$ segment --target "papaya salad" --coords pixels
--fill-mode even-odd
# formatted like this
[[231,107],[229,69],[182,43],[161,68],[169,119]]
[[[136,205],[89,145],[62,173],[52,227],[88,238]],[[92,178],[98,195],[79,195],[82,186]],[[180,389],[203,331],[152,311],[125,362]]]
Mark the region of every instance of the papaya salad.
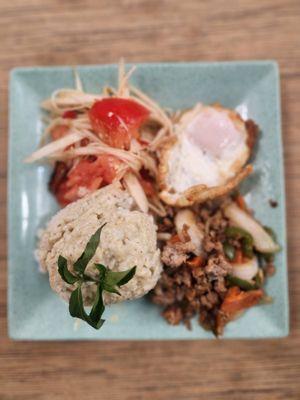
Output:
[[[135,210],[151,219],[155,225],[157,243],[156,248],[159,254],[151,284],[144,290],[139,290],[139,296],[146,294],[150,289],[149,300],[162,308],[162,315],[170,325],[184,324],[191,330],[191,321],[195,316],[201,325],[218,336],[222,335],[225,325],[252,306],[269,303],[273,300],[264,292],[265,280],[275,272],[274,261],[275,255],[280,249],[273,231],[255,219],[254,214],[239,191],[238,185],[252,173],[253,167],[248,161],[254,158],[259,129],[254,121],[242,119],[238,113],[219,104],[206,105],[199,102],[189,109],[172,111],[166,109],[129,81],[135,67],[126,72],[123,61],[119,65],[118,88],[103,85],[102,93],[96,94],[85,92],[79,76],[75,70],[75,89],[64,88],[56,90],[49,99],[44,100],[41,105],[46,114],[44,131],[39,148],[24,161],[31,162],[46,160],[54,167],[49,183],[49,189],[61,207],[68,211],[69,203],[78,204],[77,211],[88,209],[87,202],[97,208],[96,198],[109,205],[117,197],[124,197],[122,190],[135,206],[121,205],[127,209]],[[60,278],[55,268],[52,288],[61,295]],[[66,282],[70,284],[63,288],[63,298],[69,298],[66,294],[74,282]],[[120,206],[116,205],[113,212],[119,213]],[[97,296],[93,291],[87,297]]]

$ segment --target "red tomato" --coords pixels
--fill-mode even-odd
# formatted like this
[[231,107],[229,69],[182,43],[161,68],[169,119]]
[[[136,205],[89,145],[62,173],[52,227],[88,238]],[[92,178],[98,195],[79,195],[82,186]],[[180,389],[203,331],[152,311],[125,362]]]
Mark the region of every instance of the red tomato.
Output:
[[59,186],[55,194],[59,203],[64,206],[85,196],[85,195],[94,191],[105,185],[112,183],[117,174],[117,170],[121,163],[122,162],[110,155],[103,154],[95,158],[87,159],[82,160],[70,170],[66,178]]
[[63,118],[70,119],[76,119],[77,115],[77,112],[74,110],[68,110],[64,112],[62,116]]
[[90,121],[93,129],[105,143],[109,144],[110,146],[125,149],[129,149],[132,137],[138,138],[139,134],[138,129],[145,121],[149,116],[150,112],[143,106],[133,100],[121,98],[106,98],[95,102],[89,112]]
[[140,178],[140,182],[146,195],[149,197],[151,197],[155,195],[155,189],[153,183],[149,181],[145,180],[142,178]]
[[152,197],[155,196],[156,193],[154,181],[150,174],[149,173],[146,169],[142,168],[140,171],[140,177],[139,179],[145,193],[148,197]]

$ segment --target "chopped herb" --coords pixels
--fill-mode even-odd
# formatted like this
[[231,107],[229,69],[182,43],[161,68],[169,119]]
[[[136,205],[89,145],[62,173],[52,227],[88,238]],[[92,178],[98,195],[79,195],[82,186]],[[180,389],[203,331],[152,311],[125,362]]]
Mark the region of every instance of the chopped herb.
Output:
[[[85,274],[85,269],[95,253],[100,241],[100,236],[105,223],[94,233],[88,242],[84,251],[79,258],[73,265],[74,273],[70,272],[67,265],[68,264],[67,259],[60,255],[58,259],[58,270],[61,277],[65,282],[72,285],[76,283],[77,287],[72,291],[69,304],[69,311],[71,316],[82,319],[95,329],[99,329],[105,321],[101,318],[104,312],[105,308],[103,300],[103,291],[105,291],[119,295],[121,295],[117,289],[130,281],[134,277],[136,270],[136,266],[125,271],[115,272],[110,270],[102,264],[94,264],[94,266],[99,272],[98,278],[92,278]],[[84,308],[82,293],[81,288],[87,282],[94,282],[97,286],[96,296],[90,312],[88,315]]]

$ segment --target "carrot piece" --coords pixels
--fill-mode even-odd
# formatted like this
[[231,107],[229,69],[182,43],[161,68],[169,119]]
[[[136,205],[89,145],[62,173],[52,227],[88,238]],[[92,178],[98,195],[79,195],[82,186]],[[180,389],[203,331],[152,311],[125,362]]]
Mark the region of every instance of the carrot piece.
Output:
[[246,308],[254,306],[263,296],[263,290],[261,289],[244,292],[239,287],[235,286],[229,289],[223,302],[220,309],[230,317],[231,315],[234,316],[237,312],[241,311]]
[[238,194],[235,199],[235,200],[237,204],[242,210],[247,211],[247,206],[245,201],[243,197],[239,194]]
[[174,234],[176,235],[173,235],[169,241],[169,243],[173,243],[171,244],[177,243],[181,241],[178,234]]
[[218,334],[221,334],[226,323],[230,321],[242,311],[255,305],[263,298],[264,293],[262,289],[247,291],[248,292],[242,291],[239,287],[235,286],[229,289],[221,306],[217,316],[216,326]]
[[243,262],[243,254],[241,250],[240,249],[236,249],[235,252],[235,257],[233,261],[233,263],[235,263],[239,264]]
[[198,268],[202,266],[204,262],[204,258],[201,256],[197,256],[192,259],[187,261],[187,265],[192,268]]

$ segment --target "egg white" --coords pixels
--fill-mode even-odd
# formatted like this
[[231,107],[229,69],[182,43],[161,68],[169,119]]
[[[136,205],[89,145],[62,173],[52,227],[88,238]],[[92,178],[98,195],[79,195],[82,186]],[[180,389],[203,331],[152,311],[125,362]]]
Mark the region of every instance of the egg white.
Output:
[[[247,132],[244,121],[231,111],[220,107],[204,107],[199,105],[184,115],[176,128],[177,135],[174,144],[167,146],[165,152],[162,157],[161,179],[162,187],[162,197],[167,203],[176,205],[177,199],[184,197],[186,192],[194,189],[199,191],[210,188],[221,188],[238,175],[247,161],[250,153],[247,143]],[[206,113],[211,120],[206,124],[205,115],[199,113]],[[199,147],[198,133],[199,131],[202,138]],[[207,126],[215,131],[204,131]],[[217,118],[216,122],[211,118]],[[207,133],[210,137],[205,137]],[[167,193],[169,193],[170,202]],[[212,135],[216,135],[213,139]]]

